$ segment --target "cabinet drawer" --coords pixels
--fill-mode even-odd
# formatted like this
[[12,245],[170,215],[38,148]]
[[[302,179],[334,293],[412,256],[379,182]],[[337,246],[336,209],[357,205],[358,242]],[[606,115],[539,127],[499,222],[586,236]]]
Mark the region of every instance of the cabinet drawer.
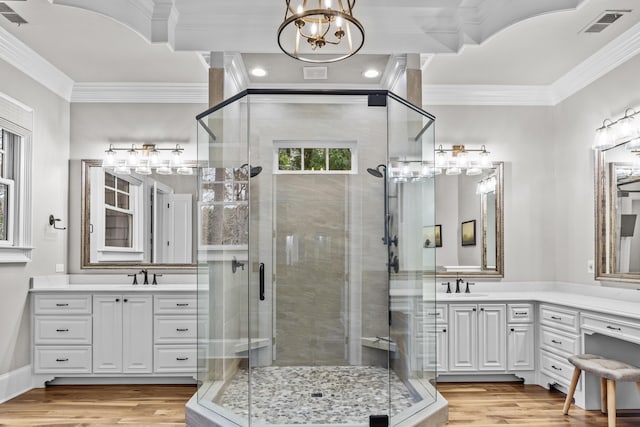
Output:
[[155,314],[196,314],[197,310],[197,298],[195,294],[190,295],[154,295],[154,310]]
[[561,333],[561,332],[547,326],[541,326],[540,333],[540,342],[542,347],[550,351],[567,357],[576,354],[580,354],[580,340],[579,336],[575,335]]
[[66,347],[58,346],[36,346],[34,350],[34,373],[57,373],[80,374],[86,374],[91,373],[91,364],[92,354],[90,346],[70,346]]
[[533,322],[534,315],[533,306],[532,304],[508,304],[508,323],[529,323]]
[[634,343],[640,344],[640,326],[626,321],[610,317],[587,314],[582,314],[582,328],[591,331],[601,334],[618,338],[627,341],[636,342]]
[[187,373],[191,374],[195,373],[197,364],[197,349],[195,345],[183,346],[158,345],[154,347],[154,372],[159,373]]
[[178,344],[183,343],[196,344],[197,331],[196,316],[166,316],[156,315],[154,321],[154,342],[157,344]]
[[435,307],[431,304],[424,308],[424,318],[425,322],[430,323],[447,323],[447,305],[437,304]]
[[91,344],[91,333],[92,327],[91,316],[35,316],[34,321],[34,344]]
[[540,308],[540,323],[571,332],[578,333],[579,327],[578,318],[579,320],[578,312],[553,306],[541,305]]
[[[574,367],[567,360],[545,351],[540,352],[541,359],[540,364],[542,373],[556,381],[558,383],[567,387],[570,385],[574,369]],[[577,389],[580,390],[582,381],[582,377],[577,385]]]
[[36,294],[34,300],[34,314],[91,314],[91,295],[83,295],[73,294],[69,295],[65,294]]

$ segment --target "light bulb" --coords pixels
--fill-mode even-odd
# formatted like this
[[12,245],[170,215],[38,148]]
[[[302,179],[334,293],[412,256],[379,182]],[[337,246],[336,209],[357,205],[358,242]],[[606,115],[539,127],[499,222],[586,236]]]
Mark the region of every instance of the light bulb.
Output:
[[341,28],[343,24],[343,18],[339,16],[336,19],[335,23],[338,28]]
[[172,157],[171,166],[175,167],[179,167],[181,165],[182,161],[182,153],[177,147],[176,149],[172,151]]
[[316,23],[312,23],[311,28],[311,35],[317,35],[318,29],[318,25]]
[[451,166],[452,167],[448,167],[445,172],[446,175],[459,175],[461,174],[461,170],[459,167]]
[[468,156],[466,152],[462,151],[457,154],[456,159],[456,166],[459,168],[465,168],[468,166],[469,162]]
[[446,153],[443,151],[437,151],[435,155],[435,166],[441,168],[443,168],[447,166]]
[[128,156],[127,165],[130,166],[137,166],[139,161],[139,155],[138,151],[133,148],[132,149],[128,151]]
[[630,139],[636,136],[637,129],[633,126],[634,124],[634,117],[626,116],[620,119],[616,125],[617,129],[616,135],[616,139],[621,141],[625,141]]
[[479,154],[479,156],[478,167],[483,169],[490,168],[493,166],[491,161],[489,157],[489,153],[485,151],[484,151]]
[[160,154],[158,150],[154,149],[149,153],[149,163],[153,165],[156,165],[160,163]]
[[109,149],[105,151],[105,163],[110,166],[111,166],[115,165],[116,161],[116,152],[112,149],[111,145]]
[[172,173],[172,171],[170,167],[166,165],[162,165],[162,166],[157,168],[156,171],[157,174],[164,175],[171,175]]
[[615,145],[613,139],[612,131],[610,128],[610,126],[603,122],[603,126],[597,129],[595,133],[594,142],[592,146],[593,150],[605,150],[611,148]]
[[325,0],[325,7],[326,9],[330,9],[331,7],[331,0]]
[[298,5],[296,12],[299,15],[303,13],[304,11],[303,7],[302,5]]

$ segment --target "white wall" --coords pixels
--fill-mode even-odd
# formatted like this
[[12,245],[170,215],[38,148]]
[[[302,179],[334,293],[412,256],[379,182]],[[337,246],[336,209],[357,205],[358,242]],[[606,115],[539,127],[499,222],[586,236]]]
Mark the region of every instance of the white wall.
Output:
[[[556,256],[554,224],[556,220],[554,187],[553,160],[548,154],[553,145],[553,107],[521,107],[465,106],[429,106],[429,99],[424,99],[424,108],[436,116],[436,145],[441,142],[463,144],[470,148],[479,148],[483,143],[491,153],[492,159],[505,162],[504,175],[505,188],[504,209],[504,249],[505,281],[530,281],[555,280],[554,268]],[[443,234],[452,232],[443,228]],[[436,259],[438,265],[443,264]]]
[[[186,160],[197,160],[197,129],[195,116],[208,108],[203,104],[129,104],[107,103],[73,103],[71,107],[70,179],[69,184],[70,195],[69,202],[70,243],[68,254],[69,273],[105,273],[105,270],[81,270],[81,237],[80,233],[81,219],[81,178],[80,159],[102,159],[110,142],[118,147],[133,143],[139,145],[145,142],[154,143],[167,148],[178,142],[185,150],[182,157]],[[136,269],[115,270],[123,274],[132,272]]]
[[593,279],[593,274],[587,273],[587,261],[594,259],[595,242],[594,189],[594,156],[591,146],[596,128],[600,126],[605,118],[617,119],[622,116],[627,107],[640,108],[640,91],[638,91],[638,75],[640,75],[640,55],[630,60],[555,107],[553,127],[555,131],[550,156],[555,159],[555,174],[554,179],[555,197],[552,205],[557,227],[554,245],[556,249],[556,261],[554,267],[557,280],[576,283],[597,284]]
[[64,231],[51,232],[48,223],[48,214],[53,214],[62,220],[60,225],[65,226],[68,220],[67,206],[69,139],[69,103],[4,61],[0,60],[0,91],[34,109],[33,147],[32,222],[32,243],[34,248],[31,262],[26,264],[0,264],[0,349],[0,375],[30,364],[30,338],[28,296],[29,278],[33,276],[55,274],[55,263],[66,264],[66,258],[68,233]]

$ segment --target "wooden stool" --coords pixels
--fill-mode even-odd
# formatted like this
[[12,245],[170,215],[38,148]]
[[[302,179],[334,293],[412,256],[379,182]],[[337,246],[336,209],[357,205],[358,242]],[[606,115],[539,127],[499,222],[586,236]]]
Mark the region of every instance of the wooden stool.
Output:
[[598,355],[586,354],[570,356],[568,359],[575,367],[571,383],[566,398],[563,409],[563,414],[567,415],[572,402],[577,383],[580,377],[581,371],[584,371],[599,376],[601,383],[601,411],[608,414],[608,427],[616,427],[616,381],[635,382],[640,390],[640,368],[618,361],[604,358]]

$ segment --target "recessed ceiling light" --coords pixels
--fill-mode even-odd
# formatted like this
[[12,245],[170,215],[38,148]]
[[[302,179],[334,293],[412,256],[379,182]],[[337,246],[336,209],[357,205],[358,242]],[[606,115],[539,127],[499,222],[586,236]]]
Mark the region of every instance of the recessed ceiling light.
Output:
[[262,77],[266,76],[267,72],[262,68],[258,67],[251,70],[251,74],[256,77]]
[[370,70],[366,70],[363,74],[364,77],[369,78],[375,78],[379,76],[380,74],[381,73],[377,70],[373,69],[368,69]]

